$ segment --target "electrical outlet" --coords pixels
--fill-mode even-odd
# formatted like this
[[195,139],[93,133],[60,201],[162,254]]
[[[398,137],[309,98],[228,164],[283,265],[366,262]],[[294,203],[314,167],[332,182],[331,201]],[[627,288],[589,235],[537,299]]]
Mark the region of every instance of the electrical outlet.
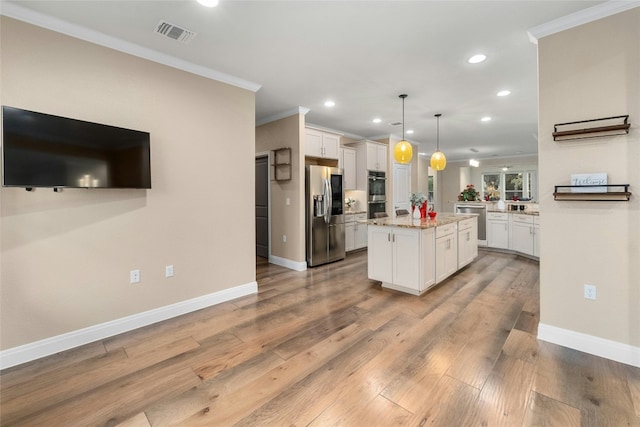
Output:
[[139,269],[135,269],[137,270],[131,270],[130,273],[130,283],[132,284],[139,283],[141,274]]
[[584,297],[585,299],[596,300],[596,286],[594,285],[585,284],[584,287]]
[[165,268],[165,276],[166,278],[173,277],[174,275],[174,266],[172,265],[167,265]]
[[285,242],[287,242],[287,237],[288,236],[284,235],[282,237],[283,242],[287,243]]

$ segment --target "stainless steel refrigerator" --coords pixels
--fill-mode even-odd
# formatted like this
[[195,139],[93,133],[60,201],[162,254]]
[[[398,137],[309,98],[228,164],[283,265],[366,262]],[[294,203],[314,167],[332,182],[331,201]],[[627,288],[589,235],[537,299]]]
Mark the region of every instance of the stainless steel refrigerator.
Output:
[[306,221],[307,265],[311,267],[343,259],[345,254],[344,195],[342,169],[322,166],[308,165],[306,169]]

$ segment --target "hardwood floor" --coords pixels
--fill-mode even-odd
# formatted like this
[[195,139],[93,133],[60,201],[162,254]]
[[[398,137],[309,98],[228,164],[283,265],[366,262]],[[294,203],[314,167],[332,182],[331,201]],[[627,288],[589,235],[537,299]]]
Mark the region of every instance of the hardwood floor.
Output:
[[367,280],[366,251],[348,255],[345,261],[297,272],[259,261],[257,272],[259,293],[3,371],[1,375],[1,426],[376,426],[640,426],[640,369],[536,340],[539,310],[537,262],[513,255],[482,251],[475,262],[420,298],[382,289],[378,283]]

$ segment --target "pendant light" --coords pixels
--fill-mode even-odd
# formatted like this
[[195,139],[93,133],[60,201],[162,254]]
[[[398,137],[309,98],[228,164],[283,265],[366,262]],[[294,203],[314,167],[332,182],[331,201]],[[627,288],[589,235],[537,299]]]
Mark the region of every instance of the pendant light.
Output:
[[446,165],[446,158],[444,154],[439,149],[439,121],[441,114],[439,113],[434,115],[437,119],[437,147],[436,152],[434,152],[431,158],[430,163],[431,168],[436,171],[441,171],[445,169]]
[[398,95],[402,100],[402,124],[403,128],[402,135],[402,140],[395,145],[394,152],[394,156],[397,163],[402,164],[407,164],[411,162],[413,153],[412,150],[412,146],[409,142],[405,140],[404,117],[404,100],[409,95],[405,94]]

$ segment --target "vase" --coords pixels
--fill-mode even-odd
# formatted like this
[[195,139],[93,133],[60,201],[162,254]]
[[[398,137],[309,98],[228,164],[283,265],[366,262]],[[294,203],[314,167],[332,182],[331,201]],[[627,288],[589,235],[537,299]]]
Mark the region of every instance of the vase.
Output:
[[427,214],[427,204],[426,202],[421,205],[419,211],[420,209],[420,218],[426,218]]
[[415,219],[419,219],[421,218],[420,209],[419,207],[413,206],[413,210],[412,217]]

